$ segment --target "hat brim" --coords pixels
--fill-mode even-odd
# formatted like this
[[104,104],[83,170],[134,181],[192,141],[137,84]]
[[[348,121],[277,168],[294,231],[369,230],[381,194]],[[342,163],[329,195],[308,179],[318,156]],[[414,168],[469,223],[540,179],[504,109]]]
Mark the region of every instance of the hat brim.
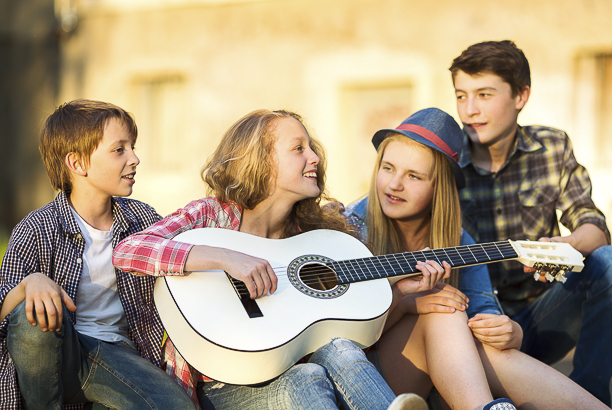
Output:
[[465,177],[461,168],[457,162],[437,146],[431,141],[411,131],[395,129],[384,129],[376,132],[372,138],[372,143],[377,151],[382,142],[392,133],[403,135],[417,142],[440,152],[443,153],[453,169],[457,187],[458,190],[465,188]]

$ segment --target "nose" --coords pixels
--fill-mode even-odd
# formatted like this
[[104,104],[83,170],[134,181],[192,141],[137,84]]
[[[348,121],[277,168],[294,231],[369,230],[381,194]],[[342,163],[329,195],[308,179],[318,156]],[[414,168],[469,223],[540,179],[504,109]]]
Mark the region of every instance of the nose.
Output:
[[317,165],[319,164],[320,160],[320,159],[316,153],[310,148],[309,147],[310,154],[308,159],[308,163],[316,166]]
[[128,162],[129,166],[136,166],[141,162],[133,149],[130,151],[131,155]]
[[389,182],[388,186],[391,190],[395,191],[399,191],[403,190],[402,177],[399,173],[395,173]]
[[470,97],[468,95],[466,103],[466,115],[471,116],[473,116],[479,114],[479,110],[478,103],[476,98]]

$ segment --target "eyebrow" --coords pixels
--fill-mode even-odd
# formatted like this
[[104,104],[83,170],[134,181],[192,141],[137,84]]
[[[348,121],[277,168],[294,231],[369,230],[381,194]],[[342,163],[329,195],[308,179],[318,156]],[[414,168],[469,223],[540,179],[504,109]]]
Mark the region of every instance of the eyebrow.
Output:
[[[484,86],[486,87],[482,87],[475,90],[476,92],[487,91],[497,91],[498,89],[492,86]],[[466,91],[457,88],[456,87],[455,92],[466,92]]]
[[[403,173],[405,174],[409,173],[424,176],[430,177],[428,173],[424,173],[420,171],[412,169],[408,169]],[[395,168],[397,168],[394,164],[388,161],[383,161],[385,160],[381,161],[381,166],[385,165],[389,165]]]

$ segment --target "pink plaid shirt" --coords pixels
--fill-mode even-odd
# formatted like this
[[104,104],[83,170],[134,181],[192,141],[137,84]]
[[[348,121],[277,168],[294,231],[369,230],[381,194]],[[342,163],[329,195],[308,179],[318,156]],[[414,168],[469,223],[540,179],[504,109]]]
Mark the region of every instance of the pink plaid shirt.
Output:
[[[177,235],[188,230],[205,227],[238,230],[241,223],[242,209],[234,203],[222,203],[212,197],[208,197],[193,201],[183,208],[176,211],[159,222],[140,232],[132,235],[123,240],[113,251],[113,264],[118,268],[126,272],[156,276],[177,275],[184,275],[183,268],[188,255],[193,245],[171,240]],[[169,339],[165,342],[164,361],[166,372],[178,382],[188,393],[199,409],[196,391],[197,382],[210,380],[200,374],[187,363],[175,348]]]

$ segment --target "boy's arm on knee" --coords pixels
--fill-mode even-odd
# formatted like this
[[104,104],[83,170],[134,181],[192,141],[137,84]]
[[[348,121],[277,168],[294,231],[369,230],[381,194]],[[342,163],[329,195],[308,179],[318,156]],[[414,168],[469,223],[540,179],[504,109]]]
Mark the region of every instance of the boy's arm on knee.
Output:
[[16,286],[8,293],[4,301],[0,310],[1,321],[18,305],[25,300],[26,302],[26,316],[30,324],[34,325],[39,324],[43,331],[49,330],[51,331],[60,330],[62,323],[62,303],[71,311],[76,311],[76,305],[61,286],[45,275],[41,273],[33,273],[28,275]]
[[23,282],[20,283],[8,292],[0,309],[0,322],[2,322],[7,315],[25,299],[25,288]]

